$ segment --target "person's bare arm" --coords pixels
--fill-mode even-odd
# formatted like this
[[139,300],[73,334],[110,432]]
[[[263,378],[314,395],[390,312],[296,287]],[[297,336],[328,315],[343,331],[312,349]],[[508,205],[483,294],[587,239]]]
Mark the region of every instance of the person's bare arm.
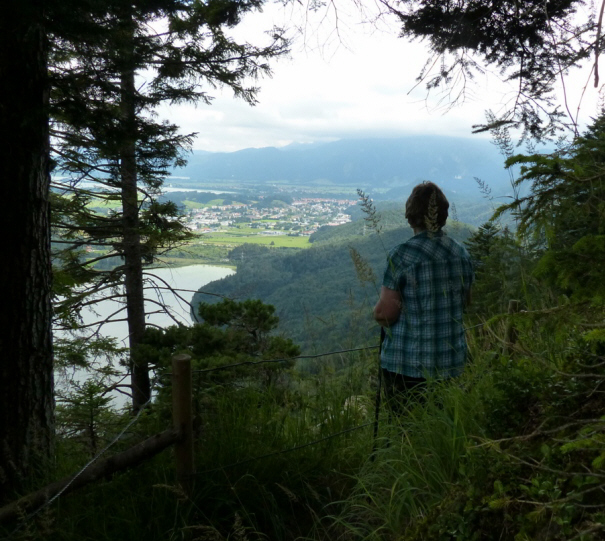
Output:
[[389,289],[383,286],[380,293],[380,297],[374,308],[374,319],[382,326],[389,326],[395,323],[398,319],[400,315],[402,305],[401,296],[399,291]]

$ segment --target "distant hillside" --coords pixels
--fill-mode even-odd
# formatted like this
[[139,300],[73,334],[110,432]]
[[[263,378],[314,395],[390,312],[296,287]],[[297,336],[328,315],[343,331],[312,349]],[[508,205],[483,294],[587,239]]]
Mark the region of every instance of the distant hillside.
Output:
[[474,177],[478,177],[490,185],[494,194],[500,195],[510,191],[508,175],[503,166],[503,159],[496,147],[487,140],[421,135],[398,138],[342,140],[326,144],[296,145],[280,148],[247,149],[229,153],[213,153],[197,151],[190,157],[188,166],[174,174],[190,177],[191,181],[234,180],[256,182],[288,182],[309,185],[348,185],[368,190],[381,188],[385,199],[402,199],[408,194],[410,185],[422,180],[432,180],[440,184],[445,190],[465,196],[480,197]]
[[[446,192],[450,205],[447,229],[452,227],[455,221],[477,227],[489,220],[493,213],[493,206],[484,199],[465,199]],[[361,205],[356,205],[348,208],[346,212],[351,216],[352,222],[338,227],[324,226],[310,237],[311,242],[336,241],[346,240],[346,236],[362,236],[369,233],[365,227],[364,214]],[[391,229],[404,227],[408,225],[405,216],[405,204],[401,201],[375,201],[374,203],[382,230],[386,232]],[[508,217],[504,216],[501,220],[503,224],[507,223]]]
[[[238,299],[257,298],[275,306],[280,319],[280,328],[308,351],[318,348],[335,348],[352,347],[377,337],[378,329],[371,317],[372,308],[376,301],[386,261],[387,252],[396,245],[408,239],[412,233],[410,229],[400,227],[385,232],[380,235],[369,234],[365,237],[349,237],[340,242],[325,242],[311,248],[293,253],[246,245],[235,250],[231,257],[237,268],[236,274],[204,286],[203,291],[225,295]],[[351,255],[351,247],[355,248],[367,266],[374,273],[375,281],[361,282]],[[453,237],[464,241],[470,234],[470,229],[463,227],[449,232]],[[216,302],[216,298],[196,292],[193,301],[194,306],[201,302]],[[339,235],[345,230],[352,232],[353,224],[342,228],[332,228],[335,235]]]

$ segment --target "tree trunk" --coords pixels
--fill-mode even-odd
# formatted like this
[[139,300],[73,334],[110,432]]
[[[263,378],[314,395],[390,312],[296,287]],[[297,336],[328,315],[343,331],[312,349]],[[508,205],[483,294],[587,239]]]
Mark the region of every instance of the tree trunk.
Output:
[[0,133],[4,135],[0,154],[0,177],[3,189],[3,204],[0,224],[5,233],[2,249],[2,272],[0,278],[0,298],[3,306],[0,312],[0,501],[23,489],[26,481],[47,467],[53,440],[53,388],[49,182],[48,95],[46,58],[46,38],[42,20],[43,0],[21,0],[7,3],[0,23]]
[[128,327],[129,331],[129,345],[131,352],[131,381],[134,412],[138,411],[149,399],[151,394],[147,361],[141,360],[133,360],[132,351],[142,340],[145,329],[145,316],[141,246],[139,230],[139,203],[138,198],[136,144],[138,138],[136,116],[136,95],[134,61],[134,24],[130,15],[124,22],[127,35],[122,53],[123,68],[121,72],[121,116],[123,132],[122,146],[120,156],[121,193],[123,212],[123,251],[125,268],[124,283],[126,294]]

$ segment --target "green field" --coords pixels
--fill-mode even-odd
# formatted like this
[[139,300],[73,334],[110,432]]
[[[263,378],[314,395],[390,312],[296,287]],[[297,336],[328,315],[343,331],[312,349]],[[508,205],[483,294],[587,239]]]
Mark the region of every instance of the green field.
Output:
[[215,206],[222,205],[224,200],[222,199],[214,199],[206,203],[203,203],[195,201],[187,200],[182,201],[181,205],[187,209],[191,210],[196,209],[205,208]]
[[237,267],[227,261],[218,261],[218,262],[196,258],[167,257],[159,257],[158,262],[150,266],[152,267],[165,268],[168,267],[181,267],[193,265],[198,265],[202,264],[207,265],[213,265],[228,268],[236,269]]
[[209,233],[201,235],[198,241],[204,244],[211,244],[235,246],[247,243],[252,244],[257,244],[269,246],[296,248],[306,248],[310,247],[309,237],[292,237],[284,235],[282,236],[268,236],[236,232],[228,232]]
[[228,233],[235,236],[244,236],[257,235],[261,230],[249,227],[246,225],[239,225],[229,228]]
[[87,203],[86,207],[92,209],[96,208],[104,210],[109,209],[117,209],[121,208],[122,204],[120,199],[112,199],[110,200],[102,198],[93,198]]
[[[160,266],[183,266],[203,263],[224,266],[228,266],[229,251],[244,244],[254,244],[278,248],[291,248],[298,249],[309,248],[311,244],[308,237],[270,236],[259,235],[257,230],[243,228],[239,229],[199,235],[188,244],[171,249],[159,256]],[[111,260],[97,264],[97,268],[102,269],[113,268],[117,263]],[[97,256],[102,254],[102,251],[95,251],[93,255]]]

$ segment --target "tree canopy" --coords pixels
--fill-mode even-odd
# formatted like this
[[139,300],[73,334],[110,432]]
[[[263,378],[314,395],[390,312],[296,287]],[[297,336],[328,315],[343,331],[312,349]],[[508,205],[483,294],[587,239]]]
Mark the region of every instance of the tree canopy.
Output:
[[517,155],[507,159],[507,166],[519,165],[521,174],[516,181],[516,185],[529,184],[529,194],[499,208],[497,215],[512,210],[519,218],[519,234],[532,237],[543,253],[536,272],[578,299],[589,299],[602,301],[605,297],[601,273],[605,263],[605,115],[603,114],[592,123],[582,136],[576,138],[572,144],[550,154]]
[[[0,393],[0,443],[3,449],[0,471],[3,498],[22,488],[36,462],[44,470],[44,460],[51,455],[53,436],[53,367],[51,285],[50,169],[65,176],[53,197],[55,208],[53,215],[56,274],[55,301],[63,296],[67,325],[78,325],[77,311],[85,301],[80,287],[91,281],[91,271],[80,250],[85,246],[99,246],[108,251],[97,258],[124,256],[124,264],[118,271],[96,276],[94,287],[105,295],[125,276],[130,276],[129,292],[137,291],[138,325],[134,338],[145,328],[140,266],[154,256],[161,245],[181,237],[174,205],[154,201],[167,168],[183,163],[181,152],[187,149],[191,134],[179,134],[176,125],[154,119],[154,107],[161,102],[210,102],[212,88],[224,84],[249,103],[253,103],[256,89],[249,80],[269,71],[268,60],[285,52],[288,45],[278,29],[271,29],[265,47],[236,42],[229,33],[245,13],[262,8],[263,0],[240,1],[142,0],[136,2],[87,0],[25,0],[8,4],[0,25],[0,72],[3,81],[0,96],[0,127],[7,138],[2,157],[2,175],[9,203],[3,213],[4,229],[20,232],[7,242],[2,294],[8,308],[2,311]],[[113,202],[119,199],[122,209],[102,216],[90,210],[91,197]],[[145,366],[133,388],[141,394],[134,405],[150,394]],[[59,244],[69,249],[59,259]],[[55,150],[50,158],[50,138]],[[94,187],[84,185],[85,181],[94,181]]]
[[[186,0],[161,2],[142,0],[135,2],[109,2],[101,10],[88,12],[89,35],[56,33],[51,36],[51,109],[56,170],[67,178],[56,183],[54,223],[57,245],[55,258],[63,287],[58,314],[68,314],[70,324],[74,324],[73,312],[106,296],[110,289],[115,298],[122,296],[129,329],[129,341],[131,350],[141,341],[145,327],[145,285],[142,268],[144,264],[151,263],[164,251],[190,238],[175,203],[158,200],[163,179],[171,168],[185,163],[184,152],[189,149],[194,134],[181,134],[177,125],[155,119],[155,108],[162,103],[211,103],[211,90],[220,85],[233,89],[234,95],[253,105],[257,89],[249,83],[262,74],[270,73],[269,60],[286,52],[288,44],[280,29],[272,28],[264,46],[235,40],[229,32],[247,12],[261,9],[262,1],[245,2],[214,0],[202,3]],[[137,410],[152,397],[147,365],[143,361],[139,364],[131,362],[133,405]],[[91,269],[91,258],[82,258],[82,248],[96,246],[97,254],[93,262],[119,257],[122,264],[107,270]],[[94,199],[116,204],[108,214],[101,214],[89,206]]]
[[[192,356],[196,367],[209,370],[208,378],[213,382],[233,383],[237,381],[234,377],[258,379],[266,386],[272,385],[283,370],[292,366],[294,361],[264,364],[257,367],[249,365],[260,359],[271,360],[292,358],[300,353],[300,348],[289,339],[276,334],[279,318],[274,315],[275,307],[251,298],[241,302],[225,299],[216,304],[201,303],[197,308],[204,321],[191,326],[173,326],[163,329],[148,328],[142,342],[135,351],[136,355],[145,357],[161,370],[169,367],[172,355],[184,352]],[[212,371],[226,365],[228,367],[233,364],[238,365],[236,369]]]
[[540,139],[553,135],[563,126],[575,128],[576,120],[558,99],[555,93],[555,86],[567,72],[594,55],[595,59],[595,84],[598,80],[598,56],[605,42],[601,33],[601,20],[593,10],[585,20],[578,11],[585,4],[580,0],[531,0],[520,2],[516,0],[384,0],[383,4],[401,20],[402,36],[426,40],[432,53],[419,77],[430,90],[442,87],[450,88],[447,97],[454,103],[465,98],[468,84],[475,76],[495,68],[502,78],[517,84],[517,92],[502,114],[489,126],[477,126],[480,131],[505,122],[524,129],[524,137]]

